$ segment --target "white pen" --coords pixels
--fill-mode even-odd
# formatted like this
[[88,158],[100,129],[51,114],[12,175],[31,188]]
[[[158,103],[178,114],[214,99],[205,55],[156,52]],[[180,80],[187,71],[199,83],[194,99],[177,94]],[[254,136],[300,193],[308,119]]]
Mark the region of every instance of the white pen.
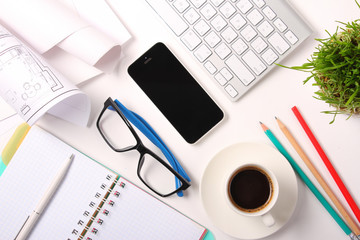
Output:
[[34,225],[46,206],[53,195],[62,181],[70,166],[74,157],[74,154],[72,154],[69,159],[66,160],[61,168],[56,175],[43,196],[32,213],[27,219],[20,231],[15,240],[24,240],[30,232]]

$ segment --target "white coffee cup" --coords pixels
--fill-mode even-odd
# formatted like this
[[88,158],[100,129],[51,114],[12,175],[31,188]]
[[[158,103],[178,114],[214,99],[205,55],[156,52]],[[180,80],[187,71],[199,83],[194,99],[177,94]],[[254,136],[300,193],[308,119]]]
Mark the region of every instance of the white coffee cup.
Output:
[[228,204],[233,210],[242,215],[248,217],[261,217],[263,223],[268,227],[273,226],[276,222],[270,211],[277,201],[279,193],[279,186],[275,175],[267,168],[258,164],[244,164],[231,171],[225,176],[224,187],[225,198]]

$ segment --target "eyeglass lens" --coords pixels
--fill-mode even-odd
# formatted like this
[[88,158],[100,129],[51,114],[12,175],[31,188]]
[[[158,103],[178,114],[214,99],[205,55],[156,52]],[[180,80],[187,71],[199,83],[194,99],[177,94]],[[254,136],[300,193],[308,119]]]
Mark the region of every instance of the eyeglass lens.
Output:
[[125,149],[129,147],[132,147],[136,145],[136,140],[132,133],[128,127],[119,114],[115,111],[111,110],[108,107],[104,112],[101,118],[99,123],[100,129],[103,134],[111,146],[116,149]]
[[159,193],[164,195],[169,194],[175,191],[175,190],[181,186],[176,187],[175,180],[175,175],[168,169],[156,159],[156,158],[149,154],[145,154],[141,161],[141,167],[139,171],[140,178],[151,188],[155,191]]

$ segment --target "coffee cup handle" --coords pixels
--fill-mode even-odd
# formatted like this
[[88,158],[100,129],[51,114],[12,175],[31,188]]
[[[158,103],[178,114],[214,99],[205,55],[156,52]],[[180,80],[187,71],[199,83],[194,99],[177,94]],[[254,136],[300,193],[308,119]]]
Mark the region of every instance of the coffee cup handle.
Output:
[[267,213],[261,216],[262,218],[263,223],[268,227],[272,227],[275,223],[275,219],[273,217],[270,213]]

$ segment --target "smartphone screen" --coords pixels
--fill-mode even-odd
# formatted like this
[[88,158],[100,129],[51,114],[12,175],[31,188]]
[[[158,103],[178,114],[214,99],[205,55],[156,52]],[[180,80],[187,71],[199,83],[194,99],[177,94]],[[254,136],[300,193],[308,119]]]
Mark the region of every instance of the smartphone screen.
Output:
[[223,112],[198,83],[178,60],[163,43],[157,43],[152,47],[132,64],[128,67],[128,73],[179,133],[188,143],[194,143],[198,140],[222,120],[224,116]]

